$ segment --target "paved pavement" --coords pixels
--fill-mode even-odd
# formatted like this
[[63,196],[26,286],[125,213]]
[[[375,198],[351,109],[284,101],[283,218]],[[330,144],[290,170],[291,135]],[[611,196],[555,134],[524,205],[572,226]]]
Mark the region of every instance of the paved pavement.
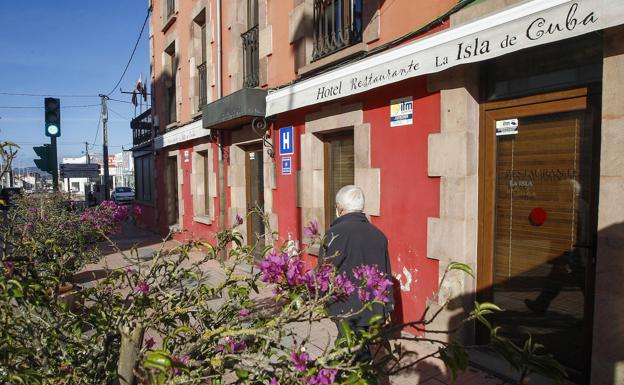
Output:
[[[76,278],[78,282],[87,285],[105,276],[107,270],[129,266],[149,259],[163,244],[163,239],[159,236],[131,225],[126,225],[121,233],[113,237],[123,254],[111,248],[106,248],[104,258],[100,263],[87,266]],[[462,374],[453,382],[449,373],[440,360],[434,359],[426,359],[413,368],[390,378],[390,385],[451,385],[492,385],[507,384],[504,380],[472,367]],[[320,352],[328,343],[332,343],[336,335],[336,329],[333,323],[328,320],[313,326],[311,342]],[[420,357],[432,351],[421,344],[405,344],[406,349],[417,352]],[[219,280],[219,264],[214,261],[214,265],[206,266],[211,272],[211,279]],[[301,333],[307,333],[307,325],[292,325],[296,329],[300,329]],[[175,241],[168,241],[163,245],[168,248],[179,244]],[[130,252],[134,247],[137,252],[131,256]],[[195,258],[200,258],[200,252],[196,253]],[[314,355],[314,351],[309,352]]]

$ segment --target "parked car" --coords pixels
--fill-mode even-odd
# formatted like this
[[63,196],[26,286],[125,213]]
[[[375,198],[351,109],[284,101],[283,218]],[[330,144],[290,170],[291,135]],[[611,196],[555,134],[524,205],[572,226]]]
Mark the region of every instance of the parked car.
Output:
[[0,189],[0,210],[7,210],[10,208],[15,206],[15,196],[23,194],[23,189],[18,187],[9,187]]
[[131,188],[127,187],[116,187],[113,191],[111,198],[116,204],[129,203],[134,201],[135,197],[135,193]]

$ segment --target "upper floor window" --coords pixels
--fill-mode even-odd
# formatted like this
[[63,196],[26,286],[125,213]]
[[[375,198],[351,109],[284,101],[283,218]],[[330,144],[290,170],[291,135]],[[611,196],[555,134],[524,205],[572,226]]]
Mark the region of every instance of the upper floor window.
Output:
[[314,32],[314,36],[312,60],[317,60],[356,43],[361,42],[362,38],[362,4],[363,0],[314,0],[314,10],[313,14]]
[[207,104],[208,91],[207,82],[207,57],[206,24],[206,14],[204,10],[194,19],[195,26],[194,30],[199,32],[199,53],[198,57],[199,65],[197,66],[198,96],[198,110],[201,110],[202,107]]
[[168,125],[177,121],[176,88],[176,80],[177,64],[175,50],[175,43],[172,43],[165,51],[165,60],[166,58],[165,66],[167,71],[165,72],[168,77],[165,82],[166,86],[166,95],[168,115]]
[[243,50],[243,62],[244,69],[243,87],[257,87],[259,84],[259,42],[258,9],[258,0],[247,0],[247,20],[248,30],[241,35]]
[[168,18],[172,17],[175,11],[175,0],[166,0],[166,12],[167,18]]

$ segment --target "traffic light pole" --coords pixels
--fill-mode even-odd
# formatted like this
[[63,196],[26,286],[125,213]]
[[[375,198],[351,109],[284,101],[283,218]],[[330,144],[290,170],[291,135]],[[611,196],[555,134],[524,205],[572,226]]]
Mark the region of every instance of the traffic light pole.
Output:
[[50,156],[50,161],[52,168],[52,173],[51,171],[53,182],[53,190],[58,192],[58,172],[57,149],[57,138],[54,136],[51,137]]
[[107,101],[108,97],[105,95],[100,95],[101,99],[102,110],[101,110],[103,129],[103,156],[104,178],[104,199],[108,200],[110,196],[108,181],[109,179],[109,173],[108,150],[108,146],[107,117]]

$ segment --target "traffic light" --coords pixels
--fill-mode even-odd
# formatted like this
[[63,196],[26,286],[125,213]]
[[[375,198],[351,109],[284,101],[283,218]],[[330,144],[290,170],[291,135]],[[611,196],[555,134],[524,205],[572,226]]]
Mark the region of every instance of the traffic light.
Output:
[[51,155],[50,151],[51,147],[49,144],[45,144],[41,146],[34,146],[33,149],[34,151],[40,159],[34,159],[35,165],[42,171],[50,173],[53,173],[53,165],[51,159]]
[[60,118],[60,99],[47,97],[44,102],[45,108],[45,135],[51,137],[59,137],[61,133]]

